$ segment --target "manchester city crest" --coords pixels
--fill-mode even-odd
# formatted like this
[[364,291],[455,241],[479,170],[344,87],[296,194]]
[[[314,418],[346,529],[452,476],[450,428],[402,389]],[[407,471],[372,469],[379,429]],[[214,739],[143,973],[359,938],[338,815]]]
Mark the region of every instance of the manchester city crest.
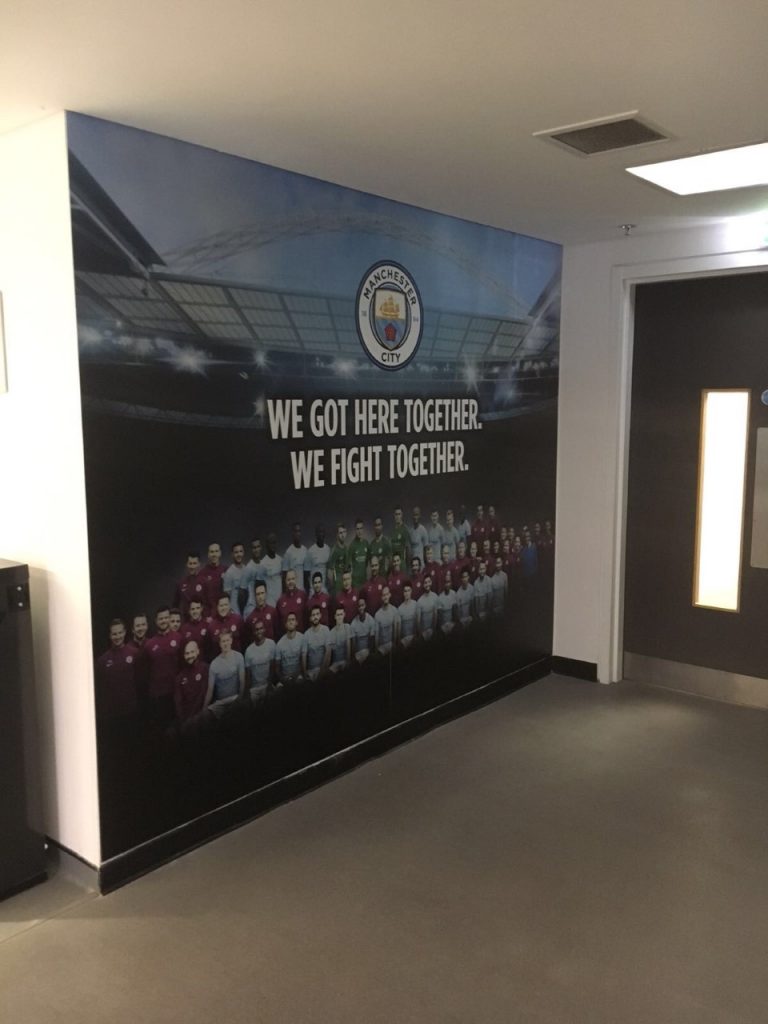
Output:
[[358,289],[356,300],[357,330],[362,345],[370,359],[382,369],[397,370],[408,364],[414,356],[421,340],[423,328],[423,309],[418,289],[409,272],[402,266],[391,261],[382,261],[372,266],[365,274]]

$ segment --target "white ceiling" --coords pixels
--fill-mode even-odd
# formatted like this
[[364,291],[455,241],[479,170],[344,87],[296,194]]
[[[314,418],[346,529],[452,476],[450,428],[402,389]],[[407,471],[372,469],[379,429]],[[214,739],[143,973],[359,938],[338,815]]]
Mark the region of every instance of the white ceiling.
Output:
[[[624,222],[637,224],[636,234],[768,209],[768,188],[684,198],[673,197],[623,172],[624,166],[768,139],[768,1],[756,0],[634,0],[623,7],[612,0],[334,0],[184,0],[20,0],[5,7],[0,35],[0,132],[65,107],[181,138],[436,210],[562,242],[612,238]],[[531,134],[537,131],[634,110],[670,135],[672,141],[591,157],[572,154]]]

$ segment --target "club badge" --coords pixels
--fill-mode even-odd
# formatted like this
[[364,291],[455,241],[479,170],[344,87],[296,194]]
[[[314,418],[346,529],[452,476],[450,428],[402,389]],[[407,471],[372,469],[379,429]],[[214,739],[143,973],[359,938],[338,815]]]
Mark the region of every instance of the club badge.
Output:
[[391,261],[382,261],[372,266],[365,274],[358,289],[356,300],[356,323],[359,338],[366,353],[376,365],[385,370],[400,370],[413,359],[420,343],[423,330],[423,309],[420,294],[412,277],[404,267]]

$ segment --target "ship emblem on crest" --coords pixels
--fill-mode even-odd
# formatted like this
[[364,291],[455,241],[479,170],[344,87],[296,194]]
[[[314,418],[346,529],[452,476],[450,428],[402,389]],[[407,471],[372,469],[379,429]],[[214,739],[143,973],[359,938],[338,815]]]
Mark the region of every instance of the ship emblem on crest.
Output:
[[399,294],[388,289],[378,289],[375,294],[375,308],[374,327],[376,335],[380,342],[391,350],[398,348],[405,336],[407,325],[406,312],[401,303]]
[[410,273],[402,265],[389,261],[382,261],[369,268],[359,286],[356,301],[356,319],[358,335],[362,345],[370,359],[382,369],[391,370],[401,369],[414,357],[422,336],[423,324],[423,309],[418,289]]

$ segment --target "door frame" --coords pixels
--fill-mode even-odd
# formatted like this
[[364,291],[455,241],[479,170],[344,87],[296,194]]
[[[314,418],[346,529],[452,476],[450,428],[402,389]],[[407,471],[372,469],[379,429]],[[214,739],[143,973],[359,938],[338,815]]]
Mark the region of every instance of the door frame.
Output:
[[610,497],[611,539],[609,593],[606,601],[602,602],[603,614],[607,618],[601,631],[607,642],[603,652],[604,664],[598,666],[598,677],[612,683],[623,678],[623,650],[627,505],[629,462],[629,430],[630,426],[635,316],[634,290],[638,284],[645,283],[764,272],[768,269],[768,251],[764,250],[724,253],[660,260],[613,266],[611,274],[611,335],[619,340],[618,389],[618,419],[614,451],[614,472],[608,475],[613,483]]

